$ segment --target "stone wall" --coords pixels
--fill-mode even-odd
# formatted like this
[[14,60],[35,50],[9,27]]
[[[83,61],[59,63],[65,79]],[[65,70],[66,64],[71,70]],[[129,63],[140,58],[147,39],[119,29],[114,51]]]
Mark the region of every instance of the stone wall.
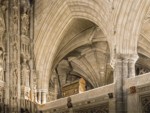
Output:
[[[108,92],[109,93],[111,92],[113,95],[114,97],[114,84],[112,84],[110,85],[104,86],[99,88],[95,88],[95,89],[84,92],[85,93],[78,94],[71,96],[71,102],[73,106],[73,111],[79,112],[80,113],[82,108],[86,108],[85,109],[84,113],[86,110],[90,110],[89,107],[90,106],[95,109],[92,110],[94,110],[97,108],[95,107],[102,106],[107,106],[108,109],[109,104],[113,106],[109,107],[110,108],[105,111],[109,111],[107,110],[112,111],[110,112],[115,113],[114,110],[115,110],[114,105],[114,98],[109,98]],[[51,113],[57,112],[56,113],[61,111],[64,112],[65,110],[65,113],[69,110],[71,110],[72,109],[68,109],[67,102],[67,98],[68,100],[67,96],[66,98],[59,99],[48,103],[47,104],[39,105],[38,109],[44,111],[46,113],[48,112]]]
[[[114,94],[115,92],[114,88],[115,90],[114,84],[110,84],[112,85],[109,85],[101,87],[79,94],[71,96],[71,102],[73,106],[72,108],[68,108],[67,103],[67,97],[53,101],[43,105],[39,105],[38,108],[40,110],[44,112],[45,113],[92,113],[92,111],[98,113],[116,113],[115,108],[116,110],[115,105],[116,99]],[[126,79],[125,82],[124,88],[127,90],[127,113],[149,113],[150,111],[149,107],[150,107],[149,103],[150,101],[150,77],[150,73],[148,73],[146,74]],[[98,110],[97,108],[98,106]]]
[[0,109],[1,107],[0,112],[3,113],[3,112],[8,113],[17,113],[21,111],[21,109],[27,110],[31,112],[33,111],[33,105],[35,91],[33,86],[37,83],[34,82],[34,75],[35,77],[33,66],[34,62],[33,61],[33,42],[32,44],[33,36],[33,5],[31,1],[27,0],[1,0],[0,3]]

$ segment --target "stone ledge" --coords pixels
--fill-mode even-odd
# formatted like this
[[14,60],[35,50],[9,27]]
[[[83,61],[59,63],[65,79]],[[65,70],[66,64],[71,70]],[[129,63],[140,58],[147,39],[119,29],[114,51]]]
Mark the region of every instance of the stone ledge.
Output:
[[[103,86],[98,88],[96,88],[92,90],[87,91],[83,93],[74,95],[72,96],[70,96],[72,100],[72,104],[76,104],[77,106],[77,103],[86,102],[89,100],[95,100],[93,99],[97,100],[99,98],[104,101],[104,100],[108,100],[108,93],[114,93],[114,84],[110,84],[110,85]],[[43,111],[47,110],[46,111],[53,109],[59,109],[63,107],[66,107],[67,101],[67,97],[60,99],[41,105],[38,105],[38,109]]]
[[145,84],[149,84],[150,82],[150,73],[148,73],[134,77],[126,79],[125,84],[125,88],[127,89],[133,86],[140,86]]

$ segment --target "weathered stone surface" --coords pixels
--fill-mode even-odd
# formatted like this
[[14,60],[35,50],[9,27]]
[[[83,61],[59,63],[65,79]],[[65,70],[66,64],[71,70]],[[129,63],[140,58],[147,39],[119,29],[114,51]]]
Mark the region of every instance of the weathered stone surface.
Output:
[[[37,109],[42,111],[45,113],[51,112],[52,113],[71,113],[75,112],[80,113],[92,112],[105,113],[109,112],[112,113],[149,113],[150,79],[149,75],[150,69],[150,8],[150,0],[138,0],[134,1],[130,0],[0,0],[0,112],[11,113],[28,112],[35,113]],[[79,80],[79,88],[75,89],[69,88],[70,94],[77,94],[69,96],[71,97],[70,107],[67,106],[67,98],[62,98],[65,92],[61,90]]]

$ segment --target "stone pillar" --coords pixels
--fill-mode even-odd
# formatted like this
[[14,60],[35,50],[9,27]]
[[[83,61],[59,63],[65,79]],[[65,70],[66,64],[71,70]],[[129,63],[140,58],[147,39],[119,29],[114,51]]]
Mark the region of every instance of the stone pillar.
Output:
[[37,100],[38,104],[41,104],[41,92],[39,90],[37,93]]
[[118,55],[116,59],[115,66],[115,83],[116,87],[115,85],[116,90],[115,88],[116,92],[116,113],[126,113],[127,111],[127,91],[125,87],[124,88],[125,84],[125,80],[130,77],[134,77],[135,75],[135,64],[138,58],[138,55]]
[[58,81],[56,77],[54,79],[55,88],[54,86],[55,90],[55,99],[57,99],[58,93]]
[[128,57],[124,57],[122,63],[123,61],[123,78],[126,78],[124,79],[128,78]]
[[115,90],[116,94],[115,92],[116,102],[116,113],[125,113],[124,103],[123,90],[123,62],[122,58],[117,58],[115,64]]
[[100,72],[101,80],[101,84],[99,85],[104,86],[105,84],[105,74],[104,70],[101,70]]
[[125,113],[127,113],[127,90],[124,86],[125,86],[125,81],[128,77],[129,76],[128,73],[128,60],[129,62],[128,58],[130,58],[128,56],[124,56],[123,60],[123,94],[124,98],[123,96],[124,105]]
[[[8,113],[9,113],[9,107],[10,95],[10,91],[9,93],[10,89],[10,85],[9,87],[10,83],[10,75],[9,77],[10,73],[10,60],[9,62],[10,58],[9,60],[10,52],[9,50],[10,46],[9,48],[10,44],[9,46],[10,41],[9,34],[9,11],[11,9],[6,10],[6,18],[5,16],[6,20],[5,23],[6,21],[6,40],[7,38],[6,43],[6,48],[7,52],[6,50],[7,55],[6,56],[5,71],[5,83],[6,81],[5,88],[5,112]],[[6,1],[6,8],[10,7],[9,6],[9,1]]]
[[[33,65],[30,65],[31,70],[30,83],[31,90],[32,102],[36,102],[37,99],[35,89],[33,89],[37,87],[34,87],[36,83],[34,80],[34,76],[36,76],[35,73],[34,62],[33,58],[34,60],[34,51],[33,53],[34,49],[34,43],[33,45],[34,36],[34,31],[33,33],[34,29],[33,30],[34,26],[34,4],[31,4],[30,8],[31,6],[30,11],[30,26],[29,24],[30,28],[30,32],[29,30],[30,34],[29,32],[31,41],[30,44],[30,50],[31,60],[32,58],[31,63]],[[33,105],[35,104],[31,104],[32,113],[34,113],[35,106]]]
[[41,94],[41,104],[45,104],[46,102],[46,98],[47,92],[46,91],[42,91]]
[[9,73],[9,79],[10,93],[10,105],[9,105],[11,109],[10,108],[10,113],[20,113],[20,104],[21,88],[20,84],[21,76],[20,77],[21,73],[20,66],[21,62],[20,58],[21,54],[20,44],[21,40],[20,31],[20,13],[20,0],[9,0],[9,32],[9,49],[9,63],[10,68]]
[[46,100],[47,90],[42,89],[37,92],[38,98],[37,102],[39,103],[37,104],[45,104],[46,102]]
[[136,73],[135,75],[135,64],[138,58],[138,55],[131,55],[129,59],[129,68],[128,66],[129,70],[129,79],[131,77],[135,77]]

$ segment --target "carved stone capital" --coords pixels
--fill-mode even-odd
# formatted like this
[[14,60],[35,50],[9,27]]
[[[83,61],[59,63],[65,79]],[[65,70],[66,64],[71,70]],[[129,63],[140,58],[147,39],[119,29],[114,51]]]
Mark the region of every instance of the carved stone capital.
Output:
[[136,54],[131,54],[129,57],[129,63],[132,62],[130,63],[134,63],[138,60],[139,56]]
[[47,94],[48,90],[46,89],[37,89],[37,92],[46,92]]
[[137,54],[131,54],[129,58],[129,66],[128,64],[129,70],[129,77],[135,77],[135,64],[138,59],[139,58]]

